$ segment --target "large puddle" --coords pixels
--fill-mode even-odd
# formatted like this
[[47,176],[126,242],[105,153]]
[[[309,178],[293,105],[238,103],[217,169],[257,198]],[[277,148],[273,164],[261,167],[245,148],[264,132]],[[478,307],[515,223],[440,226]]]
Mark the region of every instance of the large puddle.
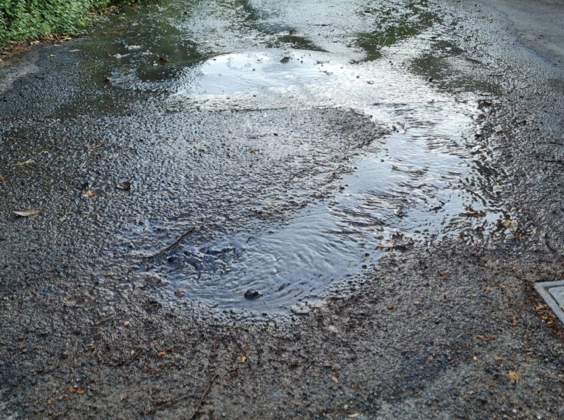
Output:
[[[286,224],[248,231],[206,242],[196,234],[186,239],[178,247],[144,267],[166,278],[173,285],[171,293],[183,299],[203,299],[222,308],[242,308],[259,312],[283,312],[292,307],[298,312],[331,289],[359,277],[377,263],[379,257],[386,252],[401,252],[424,243],[435,243],[449,235],[459,235],[475,241],[495,230],[503,216],[494,199],[491,172],[484,163],[479,148],[475,147],[475,136],[479,132],[477,98],[456,98],[440,92],[419,78],[395,70],[391,64],[382,61],[353,64],[341,62],[330,54],[297,51],[267,50],[258,52],[216,56],[196,67],[187,68],[178,78],[169,100],[169,109],[180,111],[193,108],[215,110],[250,110],[280,108],[332,107],[356,110],[370,116],[373,124],[384,127],[390,133],[377,141],[382,145],[376,150],[368,149],[354,161],[353,171],[334,181],[340,188],[332,196],[298,212]],[[126,89],[139,84],[129,76],[115,81]]]

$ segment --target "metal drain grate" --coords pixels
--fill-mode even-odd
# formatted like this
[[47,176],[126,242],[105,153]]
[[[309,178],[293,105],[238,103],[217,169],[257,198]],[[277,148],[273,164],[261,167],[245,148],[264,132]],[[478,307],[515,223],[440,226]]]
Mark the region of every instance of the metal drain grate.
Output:
[[537,283],[535,286],[536,289],[558,317],[563,324],[564,322],[564,281],[559,281],[557,282],[547,282]]

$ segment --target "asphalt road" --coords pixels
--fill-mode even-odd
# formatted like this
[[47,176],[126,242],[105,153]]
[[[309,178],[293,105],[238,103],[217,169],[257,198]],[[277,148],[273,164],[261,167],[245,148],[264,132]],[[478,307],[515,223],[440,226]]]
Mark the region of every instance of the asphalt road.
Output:
[[533,289],[536,282],[564,279],[563,242],[564,88],[562,2],[350,1],[293,1],[249,0],[190,2],[172,0],[145,7],[127,8],[95,27],[90,36],[59,44],[36,46],[0,69],[0,411],[6,419],[74,418],[227,419],[327,418],[390,419],[558,419],[564,417],[564,330]]

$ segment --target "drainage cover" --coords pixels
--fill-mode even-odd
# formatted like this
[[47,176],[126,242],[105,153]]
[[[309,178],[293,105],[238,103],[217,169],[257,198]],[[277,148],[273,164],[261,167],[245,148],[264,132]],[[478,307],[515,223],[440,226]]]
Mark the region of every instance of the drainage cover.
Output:
[[549,282],[537,283],[535,286],[536,289],[541,295],[546,302],[556,314],[562,323],[564,323],[564,281],[559,281],[557,282]]

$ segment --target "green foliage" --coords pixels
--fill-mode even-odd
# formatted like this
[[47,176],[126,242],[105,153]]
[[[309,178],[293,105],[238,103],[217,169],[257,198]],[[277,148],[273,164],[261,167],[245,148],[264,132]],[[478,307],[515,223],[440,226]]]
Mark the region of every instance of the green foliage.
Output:
[[131,0],[0,0],[0,47],[11,41],[17,41],[40,38],[53,34],[77,34],[83,32],[90,22],[90,11],[112,4],[136,2]]

